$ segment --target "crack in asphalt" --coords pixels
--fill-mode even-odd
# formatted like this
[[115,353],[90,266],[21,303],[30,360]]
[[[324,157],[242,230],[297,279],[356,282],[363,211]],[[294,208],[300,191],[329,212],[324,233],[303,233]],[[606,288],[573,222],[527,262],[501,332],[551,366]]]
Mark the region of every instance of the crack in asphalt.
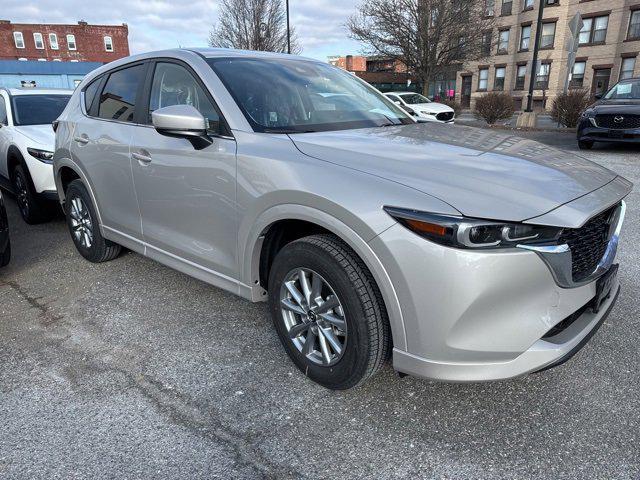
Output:
[[[171,422],[188,430],[201,438],[215,441],[227,447],[233,452],[238,466],[253,468],[262,478],[279,480],[305,478],[303,474],[291,468],[286,468],[267,459],[252,442],[248,433],[233,432],[214,416],[205,412],[185,395],[168,387],[160,381],[146,374],[133,372],[124,361],[128,355],[124,355],[122,351],[114,355],[113,349],[108,347],[100,340],[94,338],[93,341],[103,347],[95,350],[76,348],[64,344],[73,335],[67,335],[62,338],[49,338],[52,332],[45,332],[47,343],[54,341],[58,349],[63,348],[73,354],[81,356],[83,361],[65,368],[65,375],[72,384],[78,385],[80,377],[94,373],[113,372],[124,376],[130,388],[134,388],[145,398],[149,400],[155,409]],[[15,281],[0,281],[0,286],[8,286],[33,309],[37,310],[44,326],[51,326],[66,317],[63,315],[56,315],[49,306],[41,301],[42,297],[34,297]],[[67,328],[58,325],[58,328]]]

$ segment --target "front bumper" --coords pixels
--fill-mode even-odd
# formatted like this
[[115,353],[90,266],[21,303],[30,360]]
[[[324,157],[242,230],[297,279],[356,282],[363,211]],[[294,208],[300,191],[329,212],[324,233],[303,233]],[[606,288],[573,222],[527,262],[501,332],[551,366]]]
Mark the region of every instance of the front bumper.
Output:
[[[611,290],[613,295],[603,303],[598,314],[585,307],[596,295],[596,281],[573,288],[563,288],[558,285],[549,267],[536,252],[524,250],[476,251],[447,248],[425,240],[399,225],[395,225],[369,243],[387,269],[402,308],[406,350],[393,349],[394,368],[400,372],[436,380],[468,382],[506,379],[542,369],[561,360],[577,348],[603,320],[613,304],[619,288],[617,279]],[[581,315],[558,335],[548,336],[551,329],[581,309]]]
[[640,129],[624,129],[614,130],[593,126],[588,119],[583,119],[579,125],[577,133],[578,140],[584,141],[603,142],[626,143],[640,143]]

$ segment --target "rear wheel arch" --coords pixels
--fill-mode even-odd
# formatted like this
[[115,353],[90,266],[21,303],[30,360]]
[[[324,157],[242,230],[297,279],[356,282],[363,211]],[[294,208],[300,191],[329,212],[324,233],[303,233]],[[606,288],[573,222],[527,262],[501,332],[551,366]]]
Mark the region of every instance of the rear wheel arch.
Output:
[[93,186],[82,170],[74,161],[67,158],[63,158],[54,160],[54,176],[57,189],[61,204],[65,204],[66,191],[71,182],[75,180],[80,180],[88,191],[93,203],[93,207],[98,218],[99,224],[101,231],[103,226],[100,205],[95,196]]

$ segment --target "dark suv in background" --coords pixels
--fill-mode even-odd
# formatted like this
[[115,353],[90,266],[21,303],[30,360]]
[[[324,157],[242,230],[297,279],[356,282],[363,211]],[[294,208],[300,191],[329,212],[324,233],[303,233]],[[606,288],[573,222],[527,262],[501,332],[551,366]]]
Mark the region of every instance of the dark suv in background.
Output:
[[583,113],[578,125],[577,136],[580,149],[590,149],[595,142],[622,142],[627,143],[640,142],[640,78],[634,78],[621,81],[608,91],[604,96],[600,98]]

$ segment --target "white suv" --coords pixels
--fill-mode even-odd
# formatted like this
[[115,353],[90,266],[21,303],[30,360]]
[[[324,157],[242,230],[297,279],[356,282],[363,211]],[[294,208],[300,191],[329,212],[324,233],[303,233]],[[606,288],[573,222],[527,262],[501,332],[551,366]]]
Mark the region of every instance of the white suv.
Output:
[[52,124],[63,110],[73,92],[69,90],[53,89],[39,89],[1,88],[0,93],[0,185],[15,194],[22,217],[29,224],[37,223],[47,220],[54,211],[57,196],[53,173],[52,163],[54,146],[54,135]]

